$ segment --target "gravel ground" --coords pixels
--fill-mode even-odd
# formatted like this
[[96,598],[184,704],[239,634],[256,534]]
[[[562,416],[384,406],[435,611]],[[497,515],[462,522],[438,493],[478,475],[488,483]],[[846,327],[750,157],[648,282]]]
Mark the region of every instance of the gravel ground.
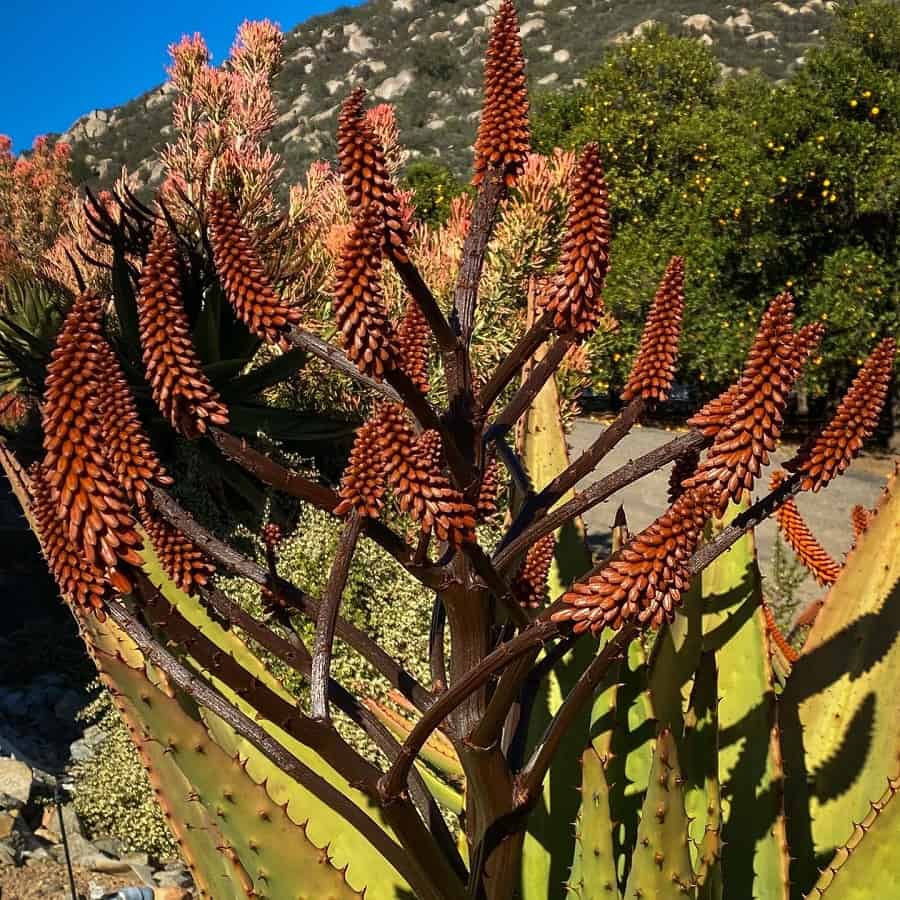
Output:
[[[65,865],[54,862],[42,862],[32,865],[17,867],[0,867],[0,899],[5,900],[72,900]],[[133,874],[114,875],[100,874],[76,866],[75,877],[79,900],[87,900],[91,895],[92,886],[100,890],[93,891],[93,896],[111,892],[120,888],[136,884]]]
[[[797,498],[798,506],[820,542],[836,561],[841,562],[853,541],[850,513],[855,503],[873,507],[880,495],[886,479],[893,470],[896,457],[863,456],[855,461],[847,472],[818,494],[804,493]],[[614,497],[589,511],[585,518],[591,544],[597,553],[609,547],[610,525],[620,502],[624,505],[631,531],[638,531],[654,520],[665,509],[670,465],[626,488]],[[635,428],[603,461],[598,468],[577,486],[582,489],[603,475],[667,442],[676,435],[671,431],[652,427]],[[605,423],[582,419],[576,422],[569,436],[570,450],[573,456],[588,447],[605,428]],[[773,553],[777,528],[771,519],[757,529],[758,551],[763,578],[771,578]],[[783,446],[776,452],[773,465],[766,469],[758,484],[757,496],[767,488],[771,471],[793,455],[795,447]],[[801,602],[820,595],[822,590],[809,576],[796,590],[795,597]]]

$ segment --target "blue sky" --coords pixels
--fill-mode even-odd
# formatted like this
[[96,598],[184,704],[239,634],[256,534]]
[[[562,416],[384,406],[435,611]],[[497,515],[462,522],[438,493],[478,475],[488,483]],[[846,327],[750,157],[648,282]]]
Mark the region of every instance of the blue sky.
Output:
[[63,131],[80,115],[94,108],[103,108],[122,103],[164,81],[168,45],[185,33],[201,32],[218,63],[226,56],[238,25],[242,20],[268,18],[279,23],[286,31],[302,20],[344,5],[330,0],[163,0],[136,2],[132,0],[83,0],[79,2],[21,0],[16,4],[3,2],[3,75],[0,79],[0,133],[12,136],[17,152],[30,147],[37,134]]

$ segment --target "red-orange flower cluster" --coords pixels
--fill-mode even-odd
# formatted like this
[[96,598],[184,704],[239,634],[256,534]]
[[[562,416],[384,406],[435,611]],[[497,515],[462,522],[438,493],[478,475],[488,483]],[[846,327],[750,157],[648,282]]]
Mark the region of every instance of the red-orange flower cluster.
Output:
[[610,224],[608,193],[597,144],[589,144],[584,149],[570,183],[570,199],[566,230],[560,255],[559,270],[548,291],[539,300],[540,305],[552,314],[555,329],[559,332],[575,331],[585,337],[593,331],[604,312],[602,292],[609,266]]
[[[841,568],[815,538],[801,514],[794,500],[789,498],[776,512],[776,520],[780,531],[789,545],[803,564],[822,586],[832,585],[837,579]],[[772,476],[770,486],[773,491],[782,483],[786,473],[777,470]]]
[[897,346],[893,338],[886,338],[879,343],[862,366],[828,425],[800,451],[799,455],[786,466],[805,475],[801,489],[817,491],[826,485],[837,475],[842,473],[859,453],[864,443],[875,431],[886,399]]
[[408,227],[402,203],[388,171],[384,151],[372,127],[366,120],[363,110],[365,90],[358,86],[342,104],[337,133],[338,151],[344,189],[351,209],[356,217],[368,206],[373,206],[379,214],[372,219],[374,229],[379,237],[378,244],[383,245],[386,251],[402,262],[408,261],[407,248],[409,241]]
[[399,366],[423,394],[428,393],[430,386],[428,376],[429,351],[432,333],[427,321],[418,304],[411,297],[407,303],[405,313],[397,332],[397,342],[399,353]]
[[511,0],[502,0],[493,23],[485,60],[484,91],[484,103],[476,139],[473,183],[480,184],[489,168],[500,168],[507,185],[512,185],[521,172],[530,149],[529,107],[524,55],[516,10]]
[[706,484],[684,493],[662,516],[635,537],[596,574],[581,582],[576,582],[563,598],[568,607],[553,614],[553,621],[574,621],[574,631],[579,634],[589,629],[597,636],[606,627],[617,629],[627,622],[657,628],[665,621],[673,621],[675,608],[681,604],[681,595],[691,582],[686,565],[701,539],[705,525],[715,508],[715,498]]
[[789,643],[780,630],[775,620],[773,612],[767,603],[763,602],[761,605],[765,623],[766,631],[770,639],[780,651],[787,662],[792,663],[796,662],[799,658],[799,654]]
[[499,476],[497,460],[492,457],[486,464],[476,503],[476,508],[479,521],[483,521],[496,513],[498,509],[497,503],[499,484]]
[[214,567],[199,549],[179,531],[158,515],[148,504],[140,511],[141,522],[159,559],[163,569],[179,589],[192,596],[197,594],[201,588],[206,586],[215,571]]
[[127,498],[105,455],[105,437],[100,426],[96,393],[98,381],[98,346],[102,341],[100,300],[95,294],[85,293],[76,298],[62,325],[47,370],[43,408],[44,466],[56,513],[67,529],[66,536],[75,550],[101,571],[119,593],[130,593],[132,586],[122,564],[140,565],[142,561],[137,551],[142,544],[130,512]]
[[556,543],[555,536],[552,532],[539,539],[529,550],[512,584],[513,592],[523,607],[530,608],[537,608],[544,605],[547,599],[548,577],[553,559]]
[[175,237],[167,227],[161,225],[155,230],[142,270],[137,304],[143,360],[154,400],[163,415],[177,431],[189,439],[206,432],[208,424],[223,426],[228,424],[228,410],[221,402],[218,394],[202,371],[190,335],[188,319],[182,304],[179,267],[179,255]]
[[853,507],[851,514],[851,522],[855,539],[857,540],[865,533],[874,515],[873,511],[866,509],[862,504],[858,504]]
[[657,292],[643,331],[640,347],[627,382],[621,396],[624,403],[640,397],[647,401],[665,401],[674,379],[684,306],[684,259],[675,255],[669,262]]
[[214,192],[209,195],[208,216],[211,243],[215,266],[225,294],[238,317],[251,332],[267,342],[286,346],[286,334],[301,321],[299,310],[282,302],[265,270],[257,250],[230,200],[222,193]]
[[335,509],[336,515],[343,515],[355,509],[359,515],[378,519],[383,505],[383,498],[386,488],[386,477],[382,451],[380,442],[384,432],[383,426],[377,417],[365,422],[357,431],[349,459],[342,477],[340,489],[341,501]]
[[395,366],[398,356],[395,335],[385,307],[380,279],[381,267],[380,239],[377,224],[378,211],[374,206],[370,205],[363,209],[359,217],[355,219],[342,251],[336,270],[333,294],[336,321],[342,333],[345,350],[360,370],[378,379],[382,378],[387,370]]

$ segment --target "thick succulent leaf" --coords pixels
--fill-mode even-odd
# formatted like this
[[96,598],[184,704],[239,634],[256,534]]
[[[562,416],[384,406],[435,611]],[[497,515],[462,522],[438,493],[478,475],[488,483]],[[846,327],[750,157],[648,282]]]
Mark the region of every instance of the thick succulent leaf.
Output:
[[[263,785],[269,797],[280,807],[286,805],[287,816],[295,823],[303,823],[309,839],[318,846],[327,846],[336,866],[346,870],[347,879],[358,891],[367,886],[367,897],[377,900],[392,900],[410,889],[405,881],[369,842],[341,816],[311,792],[284,773],[247,741],[216,717],[206,715],[205,719],[211,735],[228,756],[240,760],[248,776],[257,784]],[[210,618],[200,601],[179,591],[164,574],[154,554],[147,547],[145,568],[154,585],[159,585],[167,601],[223,653],[232,658],[261,683],[293,706],[295,699],[240,639],[233,629],[227,630]],[[197,671],[203,672],[225,697],[253,718],[283,746],[308,767],[360,807],[391,836],[391,830],[383,821],[378,806],[364,793],[354,788],[311,749],[298,741],[276,724],[262,717],[244,697],[238,695],[213,672],[207,672],[187,658]]]
[[648,786],[642,809],[636,844],[624,896],[628,898],[656,898],[660,900],[694,895],[688,832],[688,821],[684,806],[683,777],[679,764],[674,737],[669,729],[664,728],[660,732],[656,742]]
[[[308,353],[300,348],[294,348],[278,355],[247,373],[231,378],[220,385],[223,399],[227,402],[253,397],[263,390],[288,379],[303,367],[308,358]],[[218,382],[213,378],[213,384]]]
[[[584,713],[571,723],[544,785],[542,799],[530,818],[523,849],[521,889],[523,900],[550,900],[564,896],[575,844],[573,829],[559,823],[574,823],[579,807],[580,760],[589,732],[590,709],[585,708]],[[540,490],[568,465],[569,459],[559,411],[559,398],[555,383],[552,378],[540,392],[525,417],[518,448],[523,462],[536,490]],[[597,650],[596,642],[581,639],[542,683],[535,701],[529,728],[529,744],[533,745]],[[587,571],[591,563],[581,523],[576,521],[558,532],[554,559],[548,581],[550,598],[555,597],[575,578]]]
[[582,754],[582,771],[581,804],[576,825],[576,848],[572,871],[568,884],[569,897],[575,900],[618,900],[617,869],[613,843],[614,824],[610,813],[609,788],[603,760],[592,745]]
[[[896,478],[892,478],[878,512],[849,555],[838,579],[829,592],[788,681],[781,703],[785,722],[786,753],[796,776],[797,795],[808,787],[809,818],[802,821],[803,808],[789,810],[797,821],[792,833],[792,849],[798,858],[793,876],[805,891],[816,877],[816,868],[826,863],[834,848],[847,842],[854,822],[860,822],[883,791],[886,779],[896,776],[898,744],[900,740],[900,704],[897,700],[897,686],[900,682],[900,495]],[[798,756],[800,740],[805,758]]]
[[838,850],[809,895],[810,900],[865,900],[900,897],[900,868],[897,864],[897,850],[900,845],[900,801],[896,798],[900,790],[900,778],[889,781],[887,790],[878,800],[873,802],[867,815],[854,829],[848,842]]
[[[720,752],[718,769],[722,787],[725,889],[729,900],[786,898],[788,894],[788,853],[782,802],[783,776],[774,691],[761,606],[761,585],[752,533],[747,533],[702,573],[704,620],[704,649],[715,653],[718,675]],[[722,526],[741,510],[732,504]]]

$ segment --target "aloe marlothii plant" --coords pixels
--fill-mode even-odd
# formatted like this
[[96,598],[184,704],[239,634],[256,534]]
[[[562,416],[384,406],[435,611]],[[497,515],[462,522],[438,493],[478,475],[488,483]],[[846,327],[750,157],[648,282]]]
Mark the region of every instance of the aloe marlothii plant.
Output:
[[[76,299],[58,336],[43,397],[44,455],[26,474],[5,447],[0,456],[30,513],[51,569],[150,772],[152,784],[204,897],[417,898],[714,897],[862,896],[856,858],[883,859],[896,831],[898,721],[891,683],[899,667],[895,558],[885,556],[896,534],[898,501],[894,489],[862,534],[797,654],[765,614],[751,530],[802,490],[818,490],[845,469],[872,431],[885,400],[896,348],[886,340],[869,356],[830,423],[803,446],[774,490],[754,504],[748,498],[781,433],[788,396],[822,330],[793,327],[794,299],[779,294],[766,311],[739,381],[697,414],[688,433],[573,492],[673,383],[683,310],[683,260],[674,258],[663,275],[624,395],[624,410],[582,455],[567,461],[552,380],[566,355],[605,321],[602,291],[609,260],[609,208],[598,149],[589,145],[571,173],[570,208],[558,266],[540,284],[535,321],[493,372],[474,373],[471,351],[483,264],[500,205],[525,168],[527,104],[515,9],[503,0],[489,42],[484,113],[475,152],[477,191],[449,312],[420,276],[406,214],[358,91],[343,105],[338,146],[351,217],[332,288],[341,348],[312,335],[266,271],[263,253],[223,185],[196,200],[221,288],[241,322],[264,342],[313,353],[375,395],[371,415],[359,429],[338,491],[287,468],[228,432],[226,405],[197,374],[170,281],[172,245],[154,236],[139,287],[144,359],[155,398],[166,418],[185,435],[203,437],[262,481],[337,516],[344,522],[324,592],[315,598],[204,530],[168,493],[168,477],[142,434],[103,328],[104,303],[90,292]],[[429,686],[422,684],[340,612],[349,566],[360,541],[373,541],[434,595]],[[676,462],[672,504],[636,536],[618,518],[612,555],[592,566],[571,525],[577,517],[643,476]],[[215,588],[211,567],[257,582],[272,604],[306,617],[316,626],[311,647],[278,618],[259,620]],[[392,685],[395,708],[355,695],[332,676],[334,640],[343,641]],[[519,494],[507,532],[492,553],[479,542],[478,520],[495,507],[498,462],[508,468]],[[267,670],[261,651],[297,672],[309,686],[309,704],[301,703]],[[394,323],[380,281],[393,267],[410,295],[402,321]],[[448,403],[436,409],[423,363],[434,353],[442,364]],[[337,712],[378,751],[364,756],[348,742]],[[147,310],[173,322],[171,347]],[[411,540],[392,526],[404,515],[414,524]],[[184,373],[184,385],[166,379],[169,364]],[[845,843],[820,880],[816,872]],[[509,437],[526,416],[519,441]]]

